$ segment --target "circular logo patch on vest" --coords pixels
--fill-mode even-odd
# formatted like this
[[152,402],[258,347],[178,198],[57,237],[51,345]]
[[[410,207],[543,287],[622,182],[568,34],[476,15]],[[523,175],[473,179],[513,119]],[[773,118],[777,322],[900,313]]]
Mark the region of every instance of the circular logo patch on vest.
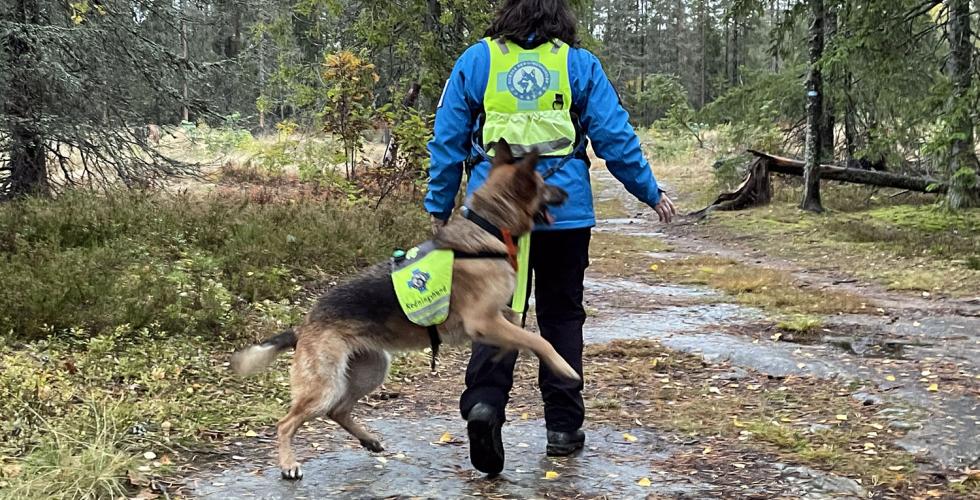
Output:
[[547,68],[542,64],[536,61],[522,61],[513,67],[509,72],[507,76],[507,86],[510,93],[519,100],[528,101],[536,100],[543,96],[549,88],[551,83],[551,75]]

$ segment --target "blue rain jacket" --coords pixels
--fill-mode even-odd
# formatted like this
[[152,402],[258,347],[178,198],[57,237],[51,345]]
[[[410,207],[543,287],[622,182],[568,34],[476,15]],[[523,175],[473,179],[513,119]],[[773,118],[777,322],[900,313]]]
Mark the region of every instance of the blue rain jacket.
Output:
[[[598,59],[586,49],[572,47],[569,54],[568,69],[572,91],[572,110],[579,115],[580,130],[589,138],[597,156],[604,159],[609,170],[631,194],[652,207],[661,200],[658,185],[642,150],[640,143],[615,90],[605,74]],[[489,76],[490,54],[485,41],[480,41],[467,49],[457,61],[447,82],[436,112],[434,137],[427,146],[431,157],[428,190],[424,203],[426,211],[440,219],[448,219],[454,207],[455,197],[460,187],[467,157],[479,158],[478,153],[472,146],[472,135],[479,125],[478,118],[483,109],[482,102]],[[570,197],[562,206],[549,208],[556,221],[553,225],[536,229],[571,229],[592,227],[596,224],[588,165],[583,159],[573,158],[548,179],[548,183],[564,189]],[[485,181],[491,165],[485,160],[474,166],[467,183],[467,197]],[[561,158],[542,158],[537,167],[539,172],[545,172]]]

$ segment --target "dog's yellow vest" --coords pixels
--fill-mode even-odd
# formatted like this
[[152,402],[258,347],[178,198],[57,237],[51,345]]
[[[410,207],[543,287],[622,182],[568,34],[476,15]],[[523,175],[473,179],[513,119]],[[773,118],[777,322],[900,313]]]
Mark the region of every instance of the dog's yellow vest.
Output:
[[515,157],[522,157],[534,150],[543,156],[565,156],[573,153],[576,136],[576,132],[571,113],[572,93],[568,70],[569,46],[561,41],[548,42],[532,49],[525,49],[510,41],[486,38],[490,54],[490,71],[483,102],[485,117],[482,134],[483,146],[487,155],[494,156],[493,145],[502,138],[508,142]]
[[[409,321],[419,326],[428,327],[444,323],[448,317],[450,303],[453,268],[455,253],[448,249],[436,249],[432,241],[427,241],[403,253],[397,252],[392,261],[391,278],[398,302]],[[526,235],[518,240],[516,288],[512,299],[511,307],[517,314],[523,314],[527,307],[528,275],[530,244],[530,235]]]
[[436,248],[430,240],[405,252],[404,256],[397,256],[393,259],[391,276],[397,298],[405,314],[412,323],[426,327],[441,324],[448,319],[453,269],[454,255],[453,250]]

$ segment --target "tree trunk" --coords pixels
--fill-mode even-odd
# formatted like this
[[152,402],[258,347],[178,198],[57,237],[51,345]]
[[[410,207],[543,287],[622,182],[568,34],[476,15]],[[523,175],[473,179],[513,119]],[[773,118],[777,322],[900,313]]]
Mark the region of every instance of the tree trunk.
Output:
[[725,28],[724,33],[724,45],[725,49],[724,56],[724,71],[725,75],[729,82],[731,81],[730,72],[730,55],[731,51],[730,32],[730,28],[731,24],[730,20],[725,20],[724,25]]
[[699,109],[705,108],[707,99],[707,27],[708,21],[706,9],[706,0],[700,0],[698,6],[700,45],[700,55]]
[[[387,145],[382,164],[384,168],[393,168],[397,162],[398,150],[398,146],[397,139],[394,135],[390,133],[390,128],[386,127],[388,137],[386,140]],[[418,82],[413,82],[410,87],[401,105],[403,109],[415,106],[419,96],[421,87]]]
[[[823,100],[822,120],[821,129],[821,161],[834,161],[836,152],[835,130],[836,126],[836,104],[831,96],[824,95]],[[836,8],[832,5],[826,9],[824,23],[825,34],[824,38],[825,50],[827,45],[833,44],[836,35],[838,18]],[[833,88],[836,76],[832,73],[825,76],[825,86]]]
[[[266,64],[266,46],[265,39],[266,33],[261,33],[257,44],[258,58],[258,71],[259,91],[260,95],[266,92],[267,73]],[[264,133],[266,129],[265,115],[268,107],[268,103],[264,103],[259,110],[259,115],[258,117],[260,130]]]
[[740,27],[737,18],[733,17],[732,22],[732,48],[731,52],[732,56],[730,75],[730,85],[734,87],[739,84],[740,46]]
[[806,111],[807,115],[804,182],[804,195],[800,208],[807,211],[816,212],[823,212],[820,194],[820,159],[822,155],[822,151],[820,127],[822,123],[822,75],[818,64],[823,54],[824,42],[824,0],[807,0],[810,8],[811,22],[809,30],[809,65],[806,84],[807,97],[806,102]]
[[[2,195],[9,198],[31,195],[47,195],[50,189],[47,172],[44,138],[36,126],[42,115],[40,98],[43,93],[43,81],[37,81],[31,70],[37,56],[31,44],[32,38],[22,29],[13,28],[7,36],[9,66],[17,73],[10,81],[10,94],[4,98],[5,114],[9,115],[8,122],[10,137],[9,177],[6,181],[6,190]],[[40,25],[42,20],[38,0],[17,0],[13,12],[15,22],[24,25]]]
[[182,79],[182,94],[183,100],[181,114],[183,122],[189,122],[189,109],[188,105],[189,97],[189,92],[187,79],[188,51],[188,46],[186,24],[184,17],[183,4],[181,4],[180,36],[181,50],[181,55],[183,64]]
[[855,157],[858,146],[857,141],[857,115],[856,105],[851,95],[851,91],[853,84],[853,75],[847,70],[843,78],[844,82],[845,98],[844,125],[845,151],[845,165],[851,165],[856,159]]
[[949,117],[951,131],[955,137],[951,142],[949,154],[949,167],[951,179],[951,188],[948,193],[948,207],[955,209],[980,206],[980,200],[975,189],[980,183],[980,164],[975,153],[974,132],[974,125],[971,106],[969,102],[969,93],[972,83],[972,52],[970,6],[970,0],[946,0],[949,14],[948,33],[950,48],[950,56],[948,68],[953,87]]

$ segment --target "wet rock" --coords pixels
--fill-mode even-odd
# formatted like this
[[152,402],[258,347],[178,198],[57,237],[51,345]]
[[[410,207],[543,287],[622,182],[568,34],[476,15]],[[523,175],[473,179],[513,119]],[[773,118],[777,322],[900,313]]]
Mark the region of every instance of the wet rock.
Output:
[[922,427],[919,423],[911,422],[900,420],[894,420],[889,422],[889,427],[899,430],[914,430],[918,429]]
[[825,336],[822,340],[824,343],[844,349],[850,351],[852,350],[852,346],[854,342],[854,338],[850,337],[838,336]]
[[851,395],[854,399],[866,406],[878,405],[884,402],[884,401],[880,396],[863,392],[857,392]]
[[941,412],[932,409],[927,417],[922,418],[920,427],[911,430],[898,444],[911,452],[926,452],[940,464],[949,469],[957,470],[966,467],[974,467],[980,460],[980,439],[975,438],[980,435],[980,424],[975,419],[980,410],[980,401],[971,397],[948,397],[943,399]]
[[818,471],[808,467],[798,466],[800,467],[786,467],[783,471],[784,478],[797,481],[801,485],[802,493],[801,498],[811,499],[838,498],[866,498],[867,494],[863,487],[852,479]]
[[[604,314],[586,323],[584,335],[587,343],[602,343],[620,339],[646,339],[657,340],[671,337],[680,338],[679,334],[700,330],[711,325],[738,323],[755,319],[758,312],[732,304],[706,304],[689,306],[670,306],[638,313]],[[736,338],[725,335],[718,335],[725,337]]]

